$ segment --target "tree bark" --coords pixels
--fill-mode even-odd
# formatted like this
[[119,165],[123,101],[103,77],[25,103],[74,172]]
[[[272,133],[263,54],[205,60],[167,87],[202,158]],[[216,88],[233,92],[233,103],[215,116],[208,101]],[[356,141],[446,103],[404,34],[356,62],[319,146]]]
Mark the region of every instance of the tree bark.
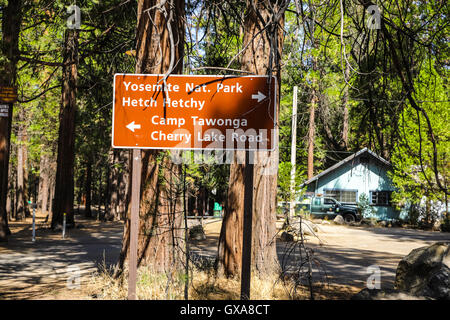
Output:
[[111,149],[108,154],[108,180],[107,184],[108,192],[107,190],[108,205],[106,211],[105,219],[109,221],[115,221],[119,220],[117,212],[118,188],[118,180],[119,176],[117,172],[116,165],[116,151],[113,149]]
[[50,185],[49,202],[49,206],[48,217],[47,222],[48,220],[52,221],[54,205],[55,186],[55,179],[52,179]]
[[225,212],[222,223],[219,239],[219,246],[218,250],[219,256],[219,272],[228,277],[240,276],[241,269],[243,228],[244,198],[244,177],[245,165],[241,165],[245,160],[245,151],[236,151],[233,161],[230,167],[229,189],[226,201]]
[[[181,268],[181,263],[184,256],[180,250],[183,246],[177,243],[183,238],[182,229],[183,218],[182,205],[182,186],[175,183],[181,176],[180,166],[173,164],[169,158],[158,150],[142,151],[142,174],[138,252],[138,265],[150,265],[154,271],[173,272]],[[146,73],[163,74],[169,71],[171,58],[176,62],[171,73],[182,73],[182,61],[183,59],[185,6],[184,0],[173,0],[163,4],[168,16],[165,17],[161,10],[153,8],[162,1],[142,0],[138,3],[137,46],[137,56],[136,73]],[[128,215],[124,231],[123,243],[118,267],[122,270],[129,251],[129,229],[130,219]],[[168,26],[172,29],[174,46],[171,50]],[[144,11],[152,7],[152,10]]]
[[[307,171],[307,180],[313,178],[314,174],[314,152],[315,130],[315,114],[317,99],[316,89],[313,87],[311,95],[312,95],[311,99],[311,103],[309,113],[309,119],[308,142],[308,150]],[[314,81],[313,84],[314,87]]]
[[17,211],[16,220],[21,220],[27,217],[31,216],[28,204],[28,174],[27,161],[28,157],[27,144],[27,132],[26,125],[25,112],[22,107],[19,112],[19,122],[17,152]]
[[[270,275],[278,271],[278,261],[276,253],[276,203],[278,163],[279,153],[277,148],[274,152],[255,151],[253,203],[252,258],[252,269],[260,276]],[[246,14],[244,20],[244,31],[243,45],[250,44],[243,53],[241,64],[243,69],[258,75],[275,74],[279,84],[281,80],[280,67],[283,39],[284,13],[290,1],[282,1],[276,4],[271,1],[254,0],[247,2]],[[244,205],[243,201],[244,187],[243,175],[245,166],[234,162],[230,167],[230,178],[225,215],[223,222],[219,244],[219,271],[223,271],[226,276],[239,276],[241,268],[242,240]],[[261,28],[271,20],[276,23],[269,24],[266,30],[261,32]],[[243,152],[235,152],[235,158],[244,156]],[[277,100],[277,117],[279,113],[279,104]],[[269,34],[274,41],[270,43]],[[278,132],[274,138],[278,140]],[[278,92],[278,97],[281,89],[277,88]]]
[[14,215],[15,203],[15,197],[14,193],[15,187],[15,175],[11,167],[9,169],[9,173],[8,190],[6,206],[7,216],[10,221],[13,217]]
[[130,176],[129,177],[130,170],[129,166],[130,158],[130,150],[113,150],[113,158],[111,174],[112,175],[110,187],[111,188],[110,195],[110,210],[114,220],[125,220],[128,209],[128,206],[130,198],[130,192],[129,188]]
[[49,196],[49,184],[50,180],[49,173],[50,168],[49,167],[49,160],[48,155],[44,154],[41,155],[40,172],[40,177],[39,198],[38,202],[42,213],[47,213],[48,200]]
[[92,213],[91,208],[92,200],[91,195],[92,197],[92,161],[90,156],[87,164],[86,167],[85,189],[86,200],[85,205],[85,217],[92,217]]
[[19,136],[18,138],[19,142],[17,146],[17,191],[16,193],[17,203],[16,220],[19,221],[25,219],[25,193],[24,164],[24,155],[25,149],[23,143],[24,143],[23,138],[23,133],[22,128],[19,131]]
[[[349,108],[348,104],[349,96],[349,90],[348,85],[347,85],[344,90],[343,101],[343,117],[342,138],[342,147],[346,150],[348,149],[349,129]],[[350,68],[348,63],[346,63],[345,74],[346,81],[349,81]]]
[[49,183],[48,178],[43,181],[42,193],[41,200],[41,204],[40,208],[42,213],[44,213],[44,214],[48,212],[48,207],[49,189]]
[[[27,218],[31,217],[30,207],[29,206],[28,202],[30,198],[29,195],[28,180],[29,176],[28,167],[28,155],[27,140],[28,140],[26,127],[24,125],[22,133],[23,135],[21,144],[23,149],[23,167],[22,165],[23,173],[23,204],[25,217]],[[23,115],[23,119],[25,120],[25,115]]]
[[51,225],[53,229],[58,225],[62,225],[64,212],[67,216],[67,227],[73,227],[75,223],[74,218],[73,206],[74,198],[74,154],[75,132],[75,119],[77,108],[76,102],[77,82],[78,48],[78,31],[74,30],[66,31],[65,46],[63,56],[64,63],[72,63],[63,67],[63,75],[62,96],[59,123],[60,121],[58,140],[57,168],[56,173],[54,204]]
[[[4,58],[0,60],[0,86],[14,86],[16,82],[17,67],[17,63],[19,55],[18,42],[22,17],[22,0],[8,1],[8,5],[2,8],[2,36],[1,51]],[[13,104],[9,103],[8,117],[0,117],[0,241],[7,241],[7,237],[10,233],[6,208],[6,204],[8,189],[8,172],[10,145],[10,139],[13,109]]]
[[97,176],[96,176],[94,181],[96,181],[98,182],[98,186],[96,189],[94,200],[97,206],[97,220],[99,220],[101,215],[101,207],[102,189],[101,187],[102,183],[102,179],[103,171],[101,165],[100,167],[100,171],[99,171]]
[[110,196],[110,192],[111,178],[110,180],[111,174],[111,167],[107,165],[105,176],[105,183],[103,199],[103,203],[105,212],[104,217],[103,217],[105,221],[109,221],[113,220],[113,219],[110,214],[110,202],[111,198]]

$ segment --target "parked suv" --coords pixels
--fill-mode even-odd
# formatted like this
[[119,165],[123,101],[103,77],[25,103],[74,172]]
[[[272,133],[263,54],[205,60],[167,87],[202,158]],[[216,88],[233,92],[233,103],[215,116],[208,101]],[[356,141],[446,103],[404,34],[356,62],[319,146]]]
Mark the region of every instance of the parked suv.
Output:
[[341,204],[341,203],[333,198],[327,197],[313,197],[306,200],[310,203],[298,203],[296,206],[296,212],[300,212],[301,208],[305,212],[311,213],[314,216],[319,218],[328,217],[333,218],[338,215],[342,216],[347,224],[353,222],[361,220],[361,215],[357,207],[355,206]]

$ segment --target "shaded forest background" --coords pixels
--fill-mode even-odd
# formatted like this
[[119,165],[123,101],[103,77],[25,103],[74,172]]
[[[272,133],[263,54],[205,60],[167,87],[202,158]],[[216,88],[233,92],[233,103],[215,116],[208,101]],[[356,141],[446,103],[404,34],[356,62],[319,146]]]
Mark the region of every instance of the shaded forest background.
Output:
[[[382,16],[377,20],[370,1],[185,1],[164,1],[150,20],[164,30],[167,21],[157,15],[172,12],[183,25],[177,34],[181,61],[176,72],[184,74],[236,74],[259,73],[245,61],[247,44],[260,36],[270,56],[263,74],[276,74],[281,78],[279,116],[279,170],[276,182],[277,200],[289,200],[293,196],[289,190],[293,86],[299,86],[297,128],[296,180],[298,193],[308,174],[308,157],[313,157],[312,169],[315,174],[364,147],[370,148],[393,164],[392,178],[397,187],[395,202],[399,206],[420,201],[422,197],[447,203],[449,176],[449,49],[449,4],[445,1],[377,1]],[[67,29],[67,22],[73,13],[66,11],[71,2],[58,0],[22,0],[15,2],[0,0],[3,38],[0,67],[11,76],[8,66],[15,64],[14,77],[0,81],[18,87],[18,98],[12,118],[10,155],[5,204],[0,214],[9,221],[21,220],[30,215],[29,201],[37,203],[39,209],[48,213],[53,228],[61,224],[62,214],[67,212],[70,226],[76,223],[73,213],[81,206],[85,215],[92,218],[92,207],[99,213],[98,220],[126,220],[130,197],[130,151],[111,148],[112,81],[115,73],[168,72],[166,65],[146,67],[138,64],[152,56],[141,56],[139,43],[148,36],[139,29],[139,17],[155,6],[156,1],[77,1],[76,5],[81,8],[81,29]],[[237,172],[233,165],[189,164],[184,170],[187,210],[190,215],[212,213],[214,201],[232,208],[228,195],[230,176]],[[167,152],[148,154],[147,162],[166,165]],[[17,27],[17,48],[11,51],[8,47],[11,24]],[[250,37],[252,22],[256,31]],[[158,54],[155,48],[153,62]],[[256,18],[249,19],[252,11]]]

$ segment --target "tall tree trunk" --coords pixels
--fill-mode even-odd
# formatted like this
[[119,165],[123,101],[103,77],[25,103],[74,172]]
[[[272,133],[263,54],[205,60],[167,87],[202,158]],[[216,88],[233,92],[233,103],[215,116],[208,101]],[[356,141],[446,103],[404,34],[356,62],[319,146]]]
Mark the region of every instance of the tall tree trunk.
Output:
[[[307,180],[311,179],[314,175],[314,152],[315,130],[315,114],[317,99],[316,89],[313,87],[311,95],[311,103],[309,113],[309,119],[308,142],[308,149],[307,172]],[[314,87],[314,81],[313,84]]]
[[25,114],[23,107],[21,107],[19,113],[19,126],[18,133],[17,156],[17,211],[16,220],[21,220],[27,217],[30,217],[30,213],[28,203],[28,175],[27,160],[28,156],[27,145],[27,134]]
[[245,166],[237,163],[243,163],[245,156],[245,152],[241,151],[236,151],[233,162],[230,166],[229,186],[225,209],[225,213],[223,218],[219,240],[219,272],[224,274],[228,277],[239,276],[241,271],[243,228],[244,196],[244,176]]
[[25,189],[24,166],[24,154],[25,152],[23,136],[23,129],[21,124],[19,129],[18,140],[19,142],[17,146],[17,193],[16,191],[17,205],[16,220],[20,221],[25,218],[25,208],[26,204],[25,193]]
[[[348,150],[349,122],[349,108],[348,104],[349,96],[349,90],[348,85],[347,85],[344,90],[343,101],[343,117],[342,138],[342,147],[346,150]],[[345,77],[347,82],[349,81],[350,68],[348,63],[346,63],[345,73]]]
[[[110,168],[111,166],[110,174],[109,189],[110,187],[109,196],[110,200],[109,211],[109,219],[116,221],[121,219],[121,215],[119,207],[119,194],[126,198],[127,196],[126,192],[122,194],[120,188],[121,178],[124,173],[120,163],[120,150],[111,150],[109,158]],[[127,199],[122,199],[125,201]]]
[[75,119],[77,108],[76,103],[77,81],[78,49],[78,31],[74,30],[67,30],[63,56],[64,56],[63,63],[70,63],[63,67],[63,74],[62,97],[60,113],[60,122],[58,140],[57,169],[56,172],[54,205],[51,224],[52,228],[62,224],[64,212],[67,214],[67,224],[69,228],[75,225],[73,208],[74,196],[74,153],[75,131]]
[[120,150],[117,154],[116,166],[118,171],[118,195],[117,193],[118,198],[116,202],[116,215],[118,220],[126,220],[126,216],[128,211],[128,207],[130,202],[130,170],[131,172],[130,164],[131,154],[130,150]]
[[118,189],[117,191],[118,185],[118,176],[116,168],[115,169],[116,163],[116,153],[114,149],[111,149],[108,154],[108,159],[107,192],[107,205],[105,219],[109,221],[114,221],[118,220],[117,217],[117,201]]
[[105,186],[103,192],[104,192],[103,197],[103,203],[105,212],[104,217],[104,221],[109,221],[113,220],[113,219],[110,214],[110,187],[111,181],[110,183],[111,171],[111,167],[107,165],[105,176]]
[[[253,203],[252,258],[252,268],[260,276],[272,274],[278,270],[275,239],[276,235],[276,202],[278,162],[279,153],[277,148],[274,152],[255,152]],[[281,79],[280,72],[280,67],[283,39],[284,13],[290,1],[282,1],[275,4],[266,0],[253,0],[247,2],[246,14],[244,20],[244,31],[243,45],[250,44],[243,53],[241,64],[243,69],[256,74],[262,75],[275,73],[279,84]],[[235,276],[241,274],[242,236],[244,205],[243,201],[244,187],[243,175],[245,166],[234,162],[230,167],[230,176],[226,210],[219,242],[219,259],[220,269],[228,276]],[[261,31],[261,27],[271,20],[275,23],[270,24],[266,31]],[[235,152],[236,158],[244,156],[242,152]],[[274,41],[270,43],[269,34]],[[277,100],[277,108],[279,111],[279,104]],[[275,140],[279,139],[276,133]],[[280,92],[279,87],[277,97]]]
[[103,171],[101,166],[100,165],[100,170],[95,180],[96,181],[98,182],[98,186],[96,192],[96,197],[95,201],[97,205],[97,220],[99,220],[101,215],[102,189],[102,181]]
[[46,167],[44,154],[41,154],[40,158],[39,171],[40,169],[39,179],[38,194],[36,202],[37,206],[37,208],[41,210],[42,212],[42,206],[43,186],[43,175],[44,175],[43,171],[45,167]]
[[[180,176],[180,166],[173,164],[167,155],[161,155],[161,150],[142,151],[142,174],[138,252],[138,265],[150,265],[156,271],[174,272],[181,267],[181,260],[184,256],[180,250],[183,246],[176,243],[182,239],[182,225],[183,221],[181,196],[182,192],[180,185],[176,186],[176,181]],[[140,0],[138,4],[137,49],[137,56],[136,73],[146,73],[163,74],[169,71],[171,58],[175,63],[172,73],[182,73],[184,37],[185,0],[176,0],[168,1],[163,5],[167,14],[166,18],[161,10],[154,8],[163,1],[149,0]],[[129,238],[129,226],[130,222],[128,217],[125,227],[122,247],[119,264],[121,270],[128,254]],[[174,47],[172,51],[168,28],[169,23],[172,30]]]
[[[30,198],[29,195],[28,180],[29,176],[28,165],[28,155],[27,140],[28,140],[26,127],[24,125],[23,130],[22,146],[23,150],[23,167],[22,165],[23,173],[23,201],[24,213],[26,218],[31,217],[30,208],[28,202]],[[25,116],[23,116],[23,119],[25,119]]]
[[51,222],[52,221],[54,206],[55,185],[55,179],[52,179],[50,183],[49,203],[48,218]]
[[41,212],[45,214],[46,213],[48,212],[48,207],[49,189],[49,178],[45,179],[43,183],[41,200],[42,200],[40,208]]
[[85,204],[85,217],[92,217],[92,213],[91,208],[92,201],[91,197],[92,193],[92,161],[90,156],[88,162],[86,166],[85,188],[86,201]]
[[15,173],[14,175],[11,165],[9,168],[8,190],[6,206],[7,216],[10,221],[13,217],[14,215],[15,201],[15,197],[14,193],[15,187]]
[[48,200],[49,194],[49,184],[50,180],[49,173],[49,158],[47,154],[43,154],[42,156],[41,154],[40,173],[39,196],[39,200],[38,201],[40,209],[42,213],[46,213],[47,211]]
[[[3,58],[0,61],[0,86],[14,86],[16,82],[17,64],[19,55],[18,44],[19,35],[22,18],[22,0],[16,0],[14,1],[8,1],[8,5],[2,8],[2,37],[1,50]],[[8,189],[8,172],[10,145],[10,139],[13,109],[13,103],[8,103],[8,117],[0,116],[0,241],[7,241],[7,237],[10,233],[6,208],[6,204]]]

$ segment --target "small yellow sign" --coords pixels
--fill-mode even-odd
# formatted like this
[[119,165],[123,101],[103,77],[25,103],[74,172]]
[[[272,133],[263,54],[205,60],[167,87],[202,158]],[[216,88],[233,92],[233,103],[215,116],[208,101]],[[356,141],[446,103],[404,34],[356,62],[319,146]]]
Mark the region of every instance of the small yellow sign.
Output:
[[17,89],[16,87],[12,87],[0,86],[0,102],[7,103],[14,103],[16,100],[17,102]]

